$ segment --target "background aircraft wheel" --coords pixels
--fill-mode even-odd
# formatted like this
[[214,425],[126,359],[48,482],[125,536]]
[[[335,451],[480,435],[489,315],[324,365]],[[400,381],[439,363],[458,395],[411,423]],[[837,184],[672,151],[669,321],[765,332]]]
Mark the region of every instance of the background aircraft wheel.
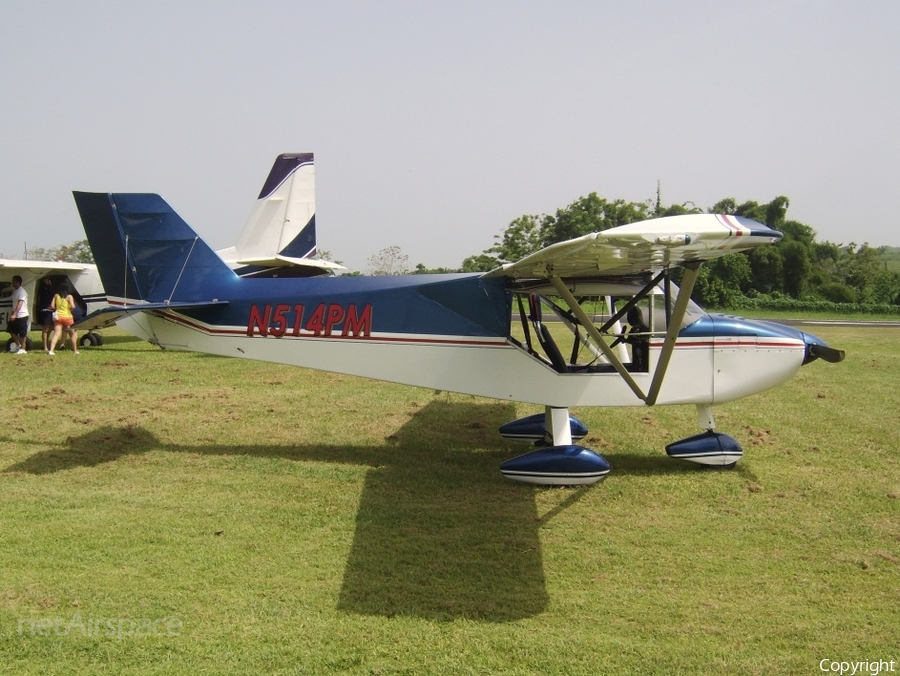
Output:
[[103,346],[104,342],[103,337],[101,334],[91,334],[94,338],[96,342],[96,346]]
[[97,345],[97,343],[93,334],[89,333],[81,337],[79,341],[80,346],[85,348],[90,347]]

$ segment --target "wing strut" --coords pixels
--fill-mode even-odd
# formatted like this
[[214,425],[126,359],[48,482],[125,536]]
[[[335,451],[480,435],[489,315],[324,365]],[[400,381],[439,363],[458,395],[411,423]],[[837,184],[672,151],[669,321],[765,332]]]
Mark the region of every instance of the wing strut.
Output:
[[[648,394],[644,393],[609,345],[603,339],[602,334],[587,315],[563,281],[557,276],[550,276],[549,280],[602,352],[637,397],[650,406],[656,403],[681,327],[699,271],[702,261],[693,261],[682,264],[684,271],[678,295],[668,317],[666,336],[656,365]],[[666,309],[669,310],[669,286],[666,282]],[[668,283],[668,274],[664,280]]]
[[564,299],[583,327],[594,340],[609,362],[622,377],[639,399],[646,402],[647,398],[615,353],[606,342],[594,324],[584,311],[564,282],[558,276],[550,276],[549,280],[560,295]]
[[[690,298],[691,293],[699,272],[702,262],[696,261],[682,264],[684,271],[678,295],[668,321],[665,339],[654,373],[649,392],[645,400],[646,404],[651,406],[656,403],[668,365],[674,349],[676,341]],[[667,294],[666,299],[666,309],[669,304]]]

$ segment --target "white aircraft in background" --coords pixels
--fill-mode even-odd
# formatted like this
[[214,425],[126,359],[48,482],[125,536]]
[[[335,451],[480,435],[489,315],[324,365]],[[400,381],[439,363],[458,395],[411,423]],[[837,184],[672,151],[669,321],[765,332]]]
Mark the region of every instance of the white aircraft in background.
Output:
[[[240,276],[263,277],[328,275],[344,267],[318,258],[315,224],[315,173],[313,153],[285,153],[276,158],[236,245],[217,252],[224,262]],[[44,277],[51,277],[55,289],[63,280],[68,282],[83,318],[74,327],[84,332],[78,341],[85,347],[102,344],[102,336],[94,331],[113,324],[109,314],[97,314],[98,310],[109,306],[97,267],[92,264],[5,259],[0,259],[0,326],[5,330],[11,310],[11,278],[19,274],[31,305],[29,309],[33,324],[38,316],[37,284]],[[140,323],[125,319],[122,323],[122,329],[141,335]],[[13,341],[10,337],[5,344],[8,350]]]

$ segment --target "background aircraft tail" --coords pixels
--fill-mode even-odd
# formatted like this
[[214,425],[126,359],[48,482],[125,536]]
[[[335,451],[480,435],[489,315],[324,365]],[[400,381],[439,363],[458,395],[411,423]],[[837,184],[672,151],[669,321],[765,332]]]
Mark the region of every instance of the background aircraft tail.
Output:
[[313,258],[317,252],[315,224],[315,174],[313,153],[285,153],[277,157],[259,195],[245,227],[239,237],[235,246],[217,252],[231,264],[254,265],[264,261],[270,262],[275,255],[293,259]]
[[74,198],[105,289],[110,302],[140,303],[191,303],[205,301],[222,294],[225,284],[236,281],[238,277],[222,260],[162,198],[154,194],[89,193],[73,192]]

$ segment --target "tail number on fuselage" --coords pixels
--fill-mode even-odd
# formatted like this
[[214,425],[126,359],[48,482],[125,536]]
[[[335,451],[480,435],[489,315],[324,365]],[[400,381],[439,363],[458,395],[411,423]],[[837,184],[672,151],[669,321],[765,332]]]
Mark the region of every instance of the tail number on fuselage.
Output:
[[309,335],[320,336],[367,337],[371,336],[372,308],[371,304],[366,304],[360,312],[354,303],[346,307],[339,304],[320,303],[309,315],[304,324],[304,306],[300,304],[293,305],[285,304],[266,304],[261,308],[256,304],[251,305],[247,328],[247,336],[271,336],[276,337]]

